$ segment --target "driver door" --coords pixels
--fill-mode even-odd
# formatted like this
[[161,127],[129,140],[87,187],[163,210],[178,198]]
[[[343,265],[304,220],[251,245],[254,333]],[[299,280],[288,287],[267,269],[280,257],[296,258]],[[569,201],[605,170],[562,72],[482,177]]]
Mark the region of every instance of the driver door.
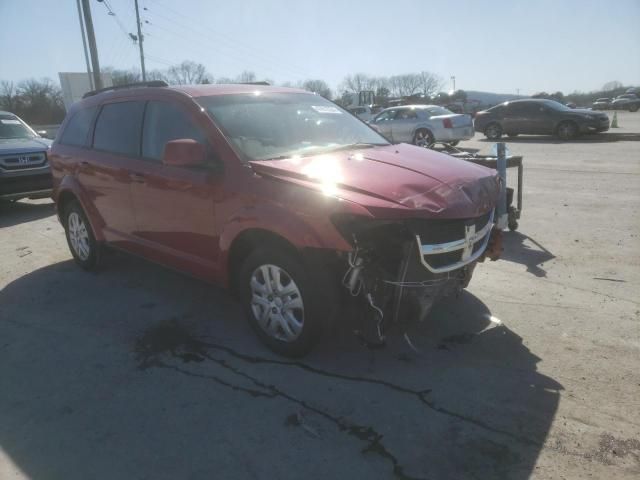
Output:
[[145,256],[152,256],[158,261],[182,270],[187,270],[199,276],[208,277],[217,270],[219,235],[216,227],[215,203],[222,197],[222,173],[210,165],[194,167],[184,167],[162,164],[165,144],[172,140],[189,138],[207,145],[206,136],[181,105],[159,100],[150,100],[146,106],[142,131],[141,158],[132,168],[132,181],[131,192],[136,222],[135,235],[146,250]]
[[390,141],[394,140],[393,139],[392,132],[392,124],[397,113],[398,109],[390,109],[382,112],[376,116],[372,123],[377,131]]

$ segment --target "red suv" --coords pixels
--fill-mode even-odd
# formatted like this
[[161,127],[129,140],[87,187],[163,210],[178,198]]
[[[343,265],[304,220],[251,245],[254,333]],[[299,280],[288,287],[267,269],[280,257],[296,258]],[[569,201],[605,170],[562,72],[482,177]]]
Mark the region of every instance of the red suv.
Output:
[[426,315],[436,298],[467,286],[477,261],[482,260],[493,233],[493,213],[499,190],[497,172],[413,145],[392,145],[366,124],[320,96],[300,90],[259,85],[206,85],[169,87],[161,81],[91,92],[70,110],[51,149],[50,159],[54,178],[54,197],[74,260],[85,269],[96,268],[106,247],[127,251],[234,290],[244,305],[249,321],[262,341],[279,354],[295,356],[307,353],[334,318],[352,304],[362,320],[361,331],[383,340],[386,326]]

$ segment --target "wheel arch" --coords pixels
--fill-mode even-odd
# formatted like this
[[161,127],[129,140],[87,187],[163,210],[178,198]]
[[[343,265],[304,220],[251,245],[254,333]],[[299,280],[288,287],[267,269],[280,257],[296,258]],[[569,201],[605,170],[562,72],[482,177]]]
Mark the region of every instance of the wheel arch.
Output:
[[81,187],[73,177],[69,176],[65,176],[55,190],[54,199],[56,205],[56,209],[59,221],[64,225],[64,213],[68,204],[73,201],[77,201],[85,213],[89,222],[96,240],[100,242],[104,241],[102,230],[99,226],[105,224],[101,221],[101,217],[98,212],[86,199]]

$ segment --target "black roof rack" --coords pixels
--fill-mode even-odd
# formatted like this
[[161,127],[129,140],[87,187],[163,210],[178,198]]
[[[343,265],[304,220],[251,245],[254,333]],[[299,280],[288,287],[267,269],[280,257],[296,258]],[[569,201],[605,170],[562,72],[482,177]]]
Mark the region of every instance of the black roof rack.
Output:
[[271,85],[268,82],[264,81],[256,81],[254,82],[239,82],[239,84],[250,85],[269,86]]
[[128,88],[143,87],[167,87],[168,85],[165,81],[157,80],[153,80],[155,81],[139,82],[126,84],[116,85],[88,92],[84,94],[82,98],[86,98],[104,92],[108,91]]

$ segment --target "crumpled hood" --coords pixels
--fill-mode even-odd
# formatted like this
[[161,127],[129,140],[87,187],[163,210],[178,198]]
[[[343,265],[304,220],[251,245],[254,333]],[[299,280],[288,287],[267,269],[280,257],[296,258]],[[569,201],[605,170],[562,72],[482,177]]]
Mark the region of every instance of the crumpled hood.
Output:
[[495,206],[499,191],[499,187],[495,171],[445,154],[406,144],[401,144],[332,153],[308,157],[250,162],[255,172],[261,175],[274,177],[310,187],[329,195],[360,204],[377,216],[388,214],[412,216],[418,212],[420,216],[446,218],[467,218],[482,215]]
[[0,154],[7,154],[22,153],[40,151],[46,151],[52,142],[48,139],[37,137],[32,138],[22,138],[0,139]]

